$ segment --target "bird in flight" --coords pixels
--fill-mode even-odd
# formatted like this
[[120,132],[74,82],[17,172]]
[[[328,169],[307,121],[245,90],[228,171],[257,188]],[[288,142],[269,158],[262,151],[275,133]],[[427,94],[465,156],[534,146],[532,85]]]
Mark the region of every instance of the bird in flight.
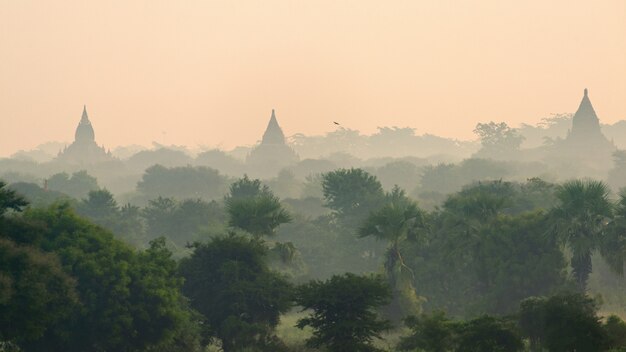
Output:
[[341,125],[337,122],[333,121],[333,123],[336,125]]

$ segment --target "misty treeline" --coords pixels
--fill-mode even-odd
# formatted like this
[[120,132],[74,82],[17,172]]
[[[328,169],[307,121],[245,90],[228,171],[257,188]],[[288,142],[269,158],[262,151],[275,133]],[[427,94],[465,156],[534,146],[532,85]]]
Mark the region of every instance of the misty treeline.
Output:
[[[302,178],[295,167],[263,181],[250,176],[231,177],[205,166],[148,166],[131,194],[114,195],[87,172],[54,172],[44,186],[22,181],[0,186],[0,350],[49,351],[405,351],[617,351],[626,348],[626,325],[618,316],[626,312],[626,282],[622,276],[626,251],[626,194],[615,193],[604,182],[588,179],[554,182],[531,176],[533,170],[512,162],[470,158],[459,163],[419,167],[407,160],[393,160],[375,168],[325,168]],[[306,168],[320,166],[311,160]]]

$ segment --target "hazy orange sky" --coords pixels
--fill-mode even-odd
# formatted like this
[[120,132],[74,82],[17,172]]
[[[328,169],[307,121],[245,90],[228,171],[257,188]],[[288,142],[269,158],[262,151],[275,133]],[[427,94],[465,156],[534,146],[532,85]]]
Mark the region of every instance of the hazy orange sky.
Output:
[[45,141],[71,141],[85,103],[100,143],[108,147],[130,144],[150,145],[152,141],[168,144],[219,146],[252,145],[260,138],[274,107],[285,133],[321,134],[334,129],[333,120],[368,134],[380,126],[413,126],[417,134],[428,133],[463,139],[475,138],[471,132],[477,122],[495,120],[515,126],[522,122],[534,123],[553,113],[574,112],[586,86],[601,121],[608,124],[626,118],[626,0],[543,0],[523,1],[489,0],[375,1],[365,0],[265,1],[60,0],[56,1],[0,0],[0,155],[7,156],[20,149],[30,149]]

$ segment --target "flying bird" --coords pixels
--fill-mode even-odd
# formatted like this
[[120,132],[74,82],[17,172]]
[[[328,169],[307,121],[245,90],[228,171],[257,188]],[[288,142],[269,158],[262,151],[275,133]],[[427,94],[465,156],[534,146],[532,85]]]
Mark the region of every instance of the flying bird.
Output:
[[333,121],[333,123],[336,125],[341,125],[337,122]]

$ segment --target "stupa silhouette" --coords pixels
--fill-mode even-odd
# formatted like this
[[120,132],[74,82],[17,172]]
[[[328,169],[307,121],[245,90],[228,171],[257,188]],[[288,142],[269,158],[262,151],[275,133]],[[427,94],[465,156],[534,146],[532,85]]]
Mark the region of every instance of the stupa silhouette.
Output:
[[86,106],[84,106],[81,118],[75,132],[75,139],[73,143],[60,152],[56,159],[58,161],[74,164],[78,164],[82,165],[89,164],[94,164],[102,162],[109,161],[113,159],[110,153],[105,150],[104,147],[98,146],[95,140],[95,133],[92,125],[87,113]]
[[248,156],[246,161],[249,166],[258,173],[262,175],[276,174],[279,170],[287,166],[295,164],[299,161],[299,157],[292,148],[287,145],[284,134],[278,123],[274,110],[272,109],[270,120],[264,133],[260,144],[252,150]]

